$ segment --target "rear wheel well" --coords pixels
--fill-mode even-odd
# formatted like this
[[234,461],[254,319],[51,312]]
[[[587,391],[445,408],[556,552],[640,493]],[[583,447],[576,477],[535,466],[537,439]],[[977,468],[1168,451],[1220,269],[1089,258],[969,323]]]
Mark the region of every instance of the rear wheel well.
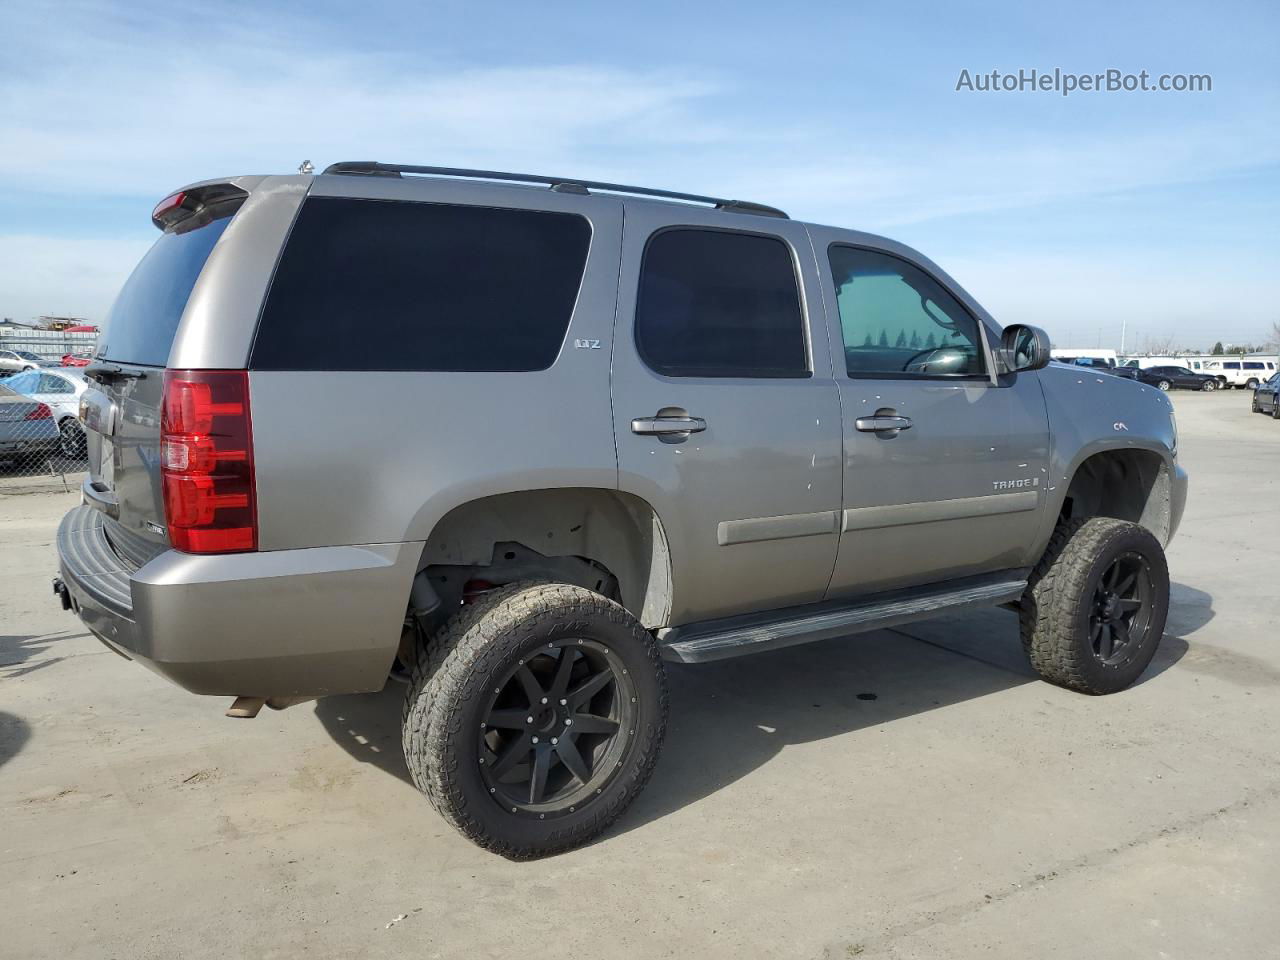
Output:
[[647,628],[664,624],[670,608],[670,562],[666,538],[656,512],[640,498],[613,490],[593,488],[566,488],[515,492],[478,499],[455,507],[436,524],[424,546],[417,583],[424,578],[440,602],[431,619],[447,618],[462,601],[466,583],[480,580],[496,586],[521,580],[538,579],[575,584],[617,600]]
[[1137,523],[1151,531],[1163,545],[1167,545],[1170,533],[1171,507],[1171,480],[1169,467],[1160,455],[1152,451],[1129,449],[1094,454],[1079,465],[1069,485],[1059,518],[1059,523],[1096,516],[1110,517]]

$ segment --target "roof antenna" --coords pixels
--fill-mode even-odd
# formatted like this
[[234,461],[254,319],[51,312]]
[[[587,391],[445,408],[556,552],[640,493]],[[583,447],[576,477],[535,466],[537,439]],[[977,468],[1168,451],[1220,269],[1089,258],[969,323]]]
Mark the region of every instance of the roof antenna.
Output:
[[298,172],[303,175],[310,175],[314,173],[315,168],[310,160],[305,160],[298,166]]

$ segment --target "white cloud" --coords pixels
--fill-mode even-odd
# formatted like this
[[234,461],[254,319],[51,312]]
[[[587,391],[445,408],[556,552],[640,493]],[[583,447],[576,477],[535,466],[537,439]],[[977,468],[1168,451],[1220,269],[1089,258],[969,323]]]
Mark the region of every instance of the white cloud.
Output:
[[25,234],[0,234],[0,290],[4,295],[0,308],[5,316],[24,321],[39,315],[75,316],[101,320],[114,295],[154,238],[148,235],[142,240],[115,237],[87,239]]

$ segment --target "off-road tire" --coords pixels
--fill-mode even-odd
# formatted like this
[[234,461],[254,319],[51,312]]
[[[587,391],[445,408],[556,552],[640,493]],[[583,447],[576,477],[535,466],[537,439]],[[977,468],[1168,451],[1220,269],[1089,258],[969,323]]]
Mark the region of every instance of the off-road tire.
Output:
[[[668,703],[665,673],[655,639],[619,604],[581,587],[556,583],[518,582],[484,593],[452,617],[438,632],[415,647],[402,715],[402,739],[406,762],[414,783],[448,822],[477,845],[511,859],[528,859],[560,853],[589,841],[610,826],[640,792],[655,767],[665,733]],[[638,699],[637,722],[619,769],[597,795],[570,813],[545,822],[527,815],[515,815],[489,795],[478,764],[481,725],[487,699],[496,681],[526,657],[556,640],[583,636],[607,646],[625,663]]]
[[[1169,580],[1163,548],[1151,532],[1135,523],[1104,517],[1071,520],[1060,524],[1032,575],[1020,604],[1021,639],[1030,663],[1043,679],[1062,687],[1093,695],[1114,693],[1131,686],[1148,666],[1162,637],[1168,610]],[[1126,553],[1139,553],[1149,565],[1154,595],[1150,624],[1143,640],[1131,659],[1121,665],[1106,665],[1094,653],[1089,640],[1089,616],[1097,582],[1114,558]]]

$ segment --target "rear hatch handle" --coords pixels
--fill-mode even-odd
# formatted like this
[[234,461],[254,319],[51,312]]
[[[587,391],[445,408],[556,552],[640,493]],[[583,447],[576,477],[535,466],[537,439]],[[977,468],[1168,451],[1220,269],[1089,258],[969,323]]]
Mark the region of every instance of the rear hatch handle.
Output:
[[119,520],[120,507],[119,502],[103,482],[86,478],[82,485],[82,495],[86,504],[115,520]]

